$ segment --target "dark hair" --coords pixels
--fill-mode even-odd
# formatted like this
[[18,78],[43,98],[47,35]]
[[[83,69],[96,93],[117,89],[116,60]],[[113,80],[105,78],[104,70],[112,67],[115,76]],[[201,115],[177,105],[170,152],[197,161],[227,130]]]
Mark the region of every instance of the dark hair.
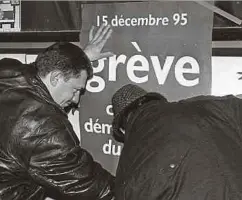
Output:
[[65,78],[67,80],[72,77],[76,78],[80,75],[81,71],[85,70],[87,72],[88,78],[88,79],[92,78],[93,74],[93,71],[91,63],[89,59],[83,50],[77,46],[71,43],[65,42],[57,42],[44,50],[43,52],[38,55],[36,60],[35,63],[36,69],[37,67],[38,74],[40,77],[44,77],[51,72],[55,70],[59,70],[63,73]]

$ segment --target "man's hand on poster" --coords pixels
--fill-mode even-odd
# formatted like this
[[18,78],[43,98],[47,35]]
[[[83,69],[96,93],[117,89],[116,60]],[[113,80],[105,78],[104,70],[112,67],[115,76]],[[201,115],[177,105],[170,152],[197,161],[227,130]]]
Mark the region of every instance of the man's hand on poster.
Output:
[[[105,26],[103,23],[94,35],[94,31],[95,27],[93,25],[91,29],[90,28],[89,37],[89,41],[87,45],[84,49],[84,51],[87,55],[91,61],[94,61],[114,55],[112,52],[105,52],[103,53],[101,52],[108,39],[111,37],[112,31],[110,25]],[[80,36],[81,38],[81,33]]]

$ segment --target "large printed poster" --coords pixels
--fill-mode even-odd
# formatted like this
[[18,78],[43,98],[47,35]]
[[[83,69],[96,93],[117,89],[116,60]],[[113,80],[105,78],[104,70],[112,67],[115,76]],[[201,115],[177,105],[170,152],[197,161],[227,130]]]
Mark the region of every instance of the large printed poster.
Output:
[[230,56],[222,57],[218,56],[216,57],[212,57],[212,87],[211,94],[217,96],[231,95],[230,94],[237,96],[238,94],[241,98],[242,96],[242,85],[241,74],[239,74],[239,72],[241,73],[242,71],[241,65],[242,61],[242,57],[228,57]]
[[93,24],[98,28],[102,23],[111,25],[113,29],[113,33],[106,46],[106,51],[112,51],[115,55],[105,59],[100,60],[94,64],[94,78],[87,83],[87,93],[82,99],[80,111],[81,146],[91,153],[97,161],[101,163],[104,167],[114,174],[122,148],[121,144],[114,141],[111,128],[112,116],[111,98],[115,91],[125,84],[130,83],[136,84],[150,91],[154,91],[162,93],[168,100],[172,101],[203,94],[210,94],[211,90],[211,48],[213,13],[195,2],[142,2],[91,4],[84,5],[83,10],[82,44],[88,40],[88,32]]

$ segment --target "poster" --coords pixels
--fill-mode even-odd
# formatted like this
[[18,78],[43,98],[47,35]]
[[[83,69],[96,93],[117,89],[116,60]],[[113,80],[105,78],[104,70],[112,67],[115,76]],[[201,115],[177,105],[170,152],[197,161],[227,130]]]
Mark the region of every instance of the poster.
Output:
[[217,96],[231,95],[230,94],[237,96],[238,94],[241,98],[242,90],[242,80],[240,80],[241,76],[242,75],[237,73],[242,71],[241,65],[242,61],[242,57],[216,56],[217,57],[212,57],[212,83],[211,94]]
[[83,7],[83,18],[82,37],[83,43],[88,40],[88,32],[93,24],[98,28],[102,23],[111,25],[113,29],[112,37],[108,42],[104,51],[112,51],[115,55],[106,59],[99,60],[98,63],[94,63],[94,78],[87,83],[87,93],[82,99],[80,111],[80,117],[81,145],[91,153],[96,160],[112,173],[115,174],[118,161],[122,148],[121,144],[114,141],[111,128],[112,116],[111,98],[115,91],[125,84],[130,83],[136,84],[149,91],[161,92],[169,101],[174,101],[198,95],[211,93],[211,49],[213,17],[213,13],[195,2],[172,2],[141,2],[92,4],[88,4]]

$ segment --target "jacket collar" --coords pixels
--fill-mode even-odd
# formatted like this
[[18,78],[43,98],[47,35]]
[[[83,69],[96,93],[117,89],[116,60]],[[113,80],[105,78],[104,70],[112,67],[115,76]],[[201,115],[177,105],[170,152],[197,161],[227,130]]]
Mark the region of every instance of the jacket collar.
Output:
[[22,64],[18,61],[14,59],[5,59],[0,60],[0,89],[1,91],[5,91],[9,89],[25,88],[31,91],[32,91],[32,93],[36,95],[42,99],[50,104],[54,105],[56,107],[62,112],[66,115],[66,113],[53,99],[47,88],[40,78],[37,74],[37,69],[34,63],[30,64]]
[[41,79],[37,74],[36,72],[35,76],[29,78],[30,83],[33,87],[36,92],[38,93],[39,97],[40,97],[44,100],[50,104],[54,105],[56,107],[62,112],[66,115],[67,115],[67,114],[64,109],[55,102],[46,86]]
[[131,113],[126,125],[125,130],[124,139],[124,143],[129,140],[130,137],[133,137],[133,136],[130,135],[134,134],[134,137],[136,137],[136,136],[141,137],[141,133],[135,134],[133,133],[135,132],[138,130],[140,130],[140,125],[144,123],[148,123],[146,124],[149,125],[149,122],[146,120],[151,118],[152,115],[152,119],[157,114],[150,111],[155,109],[157,112],[161,112],[161,110],[165,110],[167,106],[168,101],[164,98],[165,99],[155,100],[150,100],[138,106],[135,110],[131,111]]

